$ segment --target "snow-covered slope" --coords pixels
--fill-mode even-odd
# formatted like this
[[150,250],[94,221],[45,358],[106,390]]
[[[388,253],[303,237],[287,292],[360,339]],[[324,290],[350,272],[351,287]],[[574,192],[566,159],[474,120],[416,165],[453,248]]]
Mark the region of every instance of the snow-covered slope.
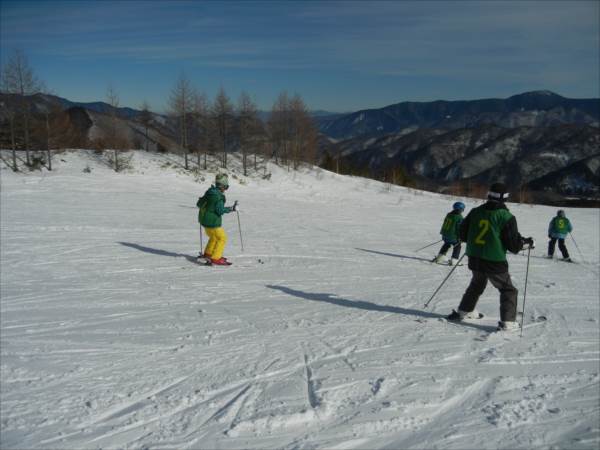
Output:
[[[487,317],[477,324],[458,326],[438,320],[457,306],[471,276],[466,266],[459,267],[427,309],[423,306],[450,269],[428,263],[438,245],[418,253],[413,250],[436,240],[443,216],[456,199],[313,170],[292,172],[270,165],[271,180],[236,175],[227,194],[228,202],[240,200],[244,252],[241,248],[236,214],[226,215],[223,222],[230,239],[225,253],[235,264],[229,268],[197,266],[192,260],[200,248],[195,203],[210,183],[172,168],[176,156],[135,153],[131,170],[116,175],[90,151],[65,153],[53,162],[53,172],[17,173],[1,168],[1,322],[0,447],[4,449],[171,448],[462,448],[598,448],[600,443],[599,210],[567,209],[582,256],[570,240],[567,244],[579,265],[543,259],[547,224],[555,212],[553,208],[510,204],[523,234],[539,238],[530,262],[523,337],[488,335],[498,319],[498,292],[489,285],[478,306]],[[511,272],[522,306],[527,257],[509,256]],[[480,202],[462,198],[469,209]]]

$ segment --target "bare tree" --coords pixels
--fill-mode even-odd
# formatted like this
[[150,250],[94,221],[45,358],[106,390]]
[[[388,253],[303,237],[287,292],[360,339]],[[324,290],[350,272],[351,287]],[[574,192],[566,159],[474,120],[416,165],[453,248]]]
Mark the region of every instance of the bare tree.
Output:
[[260,125],[257,106],[246,92],[242,92],[238,100],[238,113],[239,125],[238,129],[240,150],[242,154],[243,172],[247,177],[247,156],[249,151],[253,152],[255,156],[255,168],[256,166],[256,146]]
[[46,148],[48,163],[48,170],[52,170],[52,158],[51,149],[59,147],[60,132],[57,128],[58,117],[63,114],[62,109],[58,103],[52,103],[44,112],[44,116],[46,124]]
[[233,106],[223,87],[221,87],[213,103],[212,112],[213,121],[215,129],[215,136],[217,147],[222,153],[222,167],[227,169],[227,154],[230,142],[233,119]]
[[286,92],[282,92],[274,103],[268,125],[273,154],[276,164],[280,160],[282,164],[289,166],[292,165],[293,169],[297,169],[301,161],[314,162],[316,158],[316,153],[318,133],[315,125],[302,98],[297,94],[290,98]]
[[204,93],[195,92],[193,109],[194,139],[197,156],[197,163],[199,168],[201,164],[201,154],[204,154],[204,160],[203,167],[205,171],[207,168],[207,160],[210,120],[209,101]]
[[280,159],[283,164],[287,164],[288,160],[288,150],[290,138],[290,133],[289,126],[290,122],[289,99],[287,92],[280,93],[273,106],[268,123],[269,129],[269,133],[272,146],[272,156],[277,164]]
[[[17,94],[19,100],[18,105],[18,109],[21,114],[23,121],[24,144],[26,152],[26,161],[29,166],[31,162],[29,151],[30,149],[30,123],[31,113],[26,97],[44,91],[44,84],[36,77],[32,69],[29,65],[27,58],[22,50],[15,50],[5,65],[2,71],[1,84],[2,91],[6,93]],[[17,160],[14,154],[12,159]]]
[[172,114],[178,121],[180,136],[180,145],[184,152],[185,164],[185,168],[189,169],[188,160],[188,125],[189,116],[192,111],[193,105],[193,89],[188,78],[182,73],[176,83],[171,92],[169,103]]
[[294,169],[298,168],[301,161],[315,163],[318,135],[317,130],[305,104],[300,95],[296,94],[290,101],[289,105],[290,117],[290,154],[293,164]]
[[119,162],[119,152],[120,142],[118,128],[118,119],[119,97],[113,85],[109,84],[106,95],[107,99],[107,103],[111,106],[110,115],[110,125],[108,131],[108,145],[111,146],[114,152],[114,167],[116,172],[120,171]]
[[9,110],[7,112],[8,116],[10,132],[13,163],[13,171],[18,171],[16,153],[16,139],[15,130],[16,114],[14,110],[10,108],[6,108]]
[[139,118],[140,121],[144,127],[145,145],[145,150],[149,152],[149,142],[148,131],[152,118],[152,114],[150,110],[150,106],[146,100],[144,100],[140,108],[141,110]]

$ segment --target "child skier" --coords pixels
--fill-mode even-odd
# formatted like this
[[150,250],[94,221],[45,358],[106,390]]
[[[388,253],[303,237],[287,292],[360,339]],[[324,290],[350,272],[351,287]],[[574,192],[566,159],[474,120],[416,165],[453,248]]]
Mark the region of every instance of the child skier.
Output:
[[199,211],[198,219],[209,238],[209,240],[204,250],[203,256],[198,257],[199,263],[203,257],[208,265],[232,265],[222,256],[227,240],[227,236],[222,226],[222,215],[237,210],[237,201],[230,207],[224,207],[226,199],[224,193],[228,188],[228,178],[226,174],[217,174],[214,184],[207,190],[203,197],[199,198],[197,204]]
[[507,250],[516,254],[527,244],[530,248],[534,248],[534,241],[531,237],[523,238],[519,233],[515,217],[510,213],[504,203],[508,196],[506,186],[502,183],[493,183],[488,193],[488,201],[484,204],[471,210],[461,224],[459,238],[467,243],[468,266],[472,273],[472,279],[464,294],[457,310],[453,311],[446,319],[459,322],[466,318],[481,318],[480,314],[476,312],[475,307],[489,280],[500,292],[500,320],[498,330],[515,330],[520,327],[516,321],[517,313],[517,290],[512,283],[508,270],[506,255]]
[[462,212],[464,211],[465,207],[464,203],[460,202],[455,202],[453,205],[453,210],[447,214],[443,223],[440,233],[444,242],[437,256],[432,261],[436,263],[441,263],[445,258],[446,253],[452,245],[453,249],[452,256],[448,263],[449,265],[453,265],[457,263],[461,249],[461,243],[459,237],[459,231],[460,225],[463,220]]
[[558,245],[563,257],[563,261],[572,262],[565,244],[566,235],[571,232],[573,228],[569,220],[566,216],[564,210],[558,210],[556,215],[550,222],[548,230],[548,237],[550,240],[548,244],[548,258],[553,258],[556,242],[558,239]]

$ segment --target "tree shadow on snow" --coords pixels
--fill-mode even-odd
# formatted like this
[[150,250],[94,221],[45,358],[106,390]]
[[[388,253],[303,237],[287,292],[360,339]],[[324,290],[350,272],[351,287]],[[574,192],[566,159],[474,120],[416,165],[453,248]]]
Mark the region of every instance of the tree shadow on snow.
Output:
[[431,260],[430,259],[412,256],[390,253],[378,251],[365,249],[361,248],[354,248],[357,250],[382,255],[396,257],[405,259],[409,259],[427,262],[431,262]]
[[138,244],[126,242],[117,242],[120,244],[127,247],[133,248],[140,251],[157,255],[161,256],[176,257],[183,257],[191,262],[196,263],[196,257],[180,253],[171,252],[159,249],[152,248],[143,246]]
[[[371,311],[376,311],[415,316],[421,318],[438,319],[445,318],[446,314],[441,314],[420,310],[411,309],[388,305],[381,305],[365,301],[357,300],[359,301],[350,300],[338,297],[336,295],[327,293],[310,293],[278,285],[265,285],[271,289],[278,290],[286,294],[312,301],[324,302],[340,306],[354,308]],[[496,326],[482,325],[466,322],[462,322],[456,326],[476,329],[481,331],[490,332],[496,330]]]
[[430,318],[441,318],[445,316],[443,315],[425,311],[410,309],[387,305],[381,305],[365,301],[358,301],[341,298],[333,294],[325,293],[312,293],[301,291],[278,285],[267,285],[267,287],[294,296],[302,298],[307,300],[323,302],[333,304],[340,306],[355,308],[367,310],[393,313]]

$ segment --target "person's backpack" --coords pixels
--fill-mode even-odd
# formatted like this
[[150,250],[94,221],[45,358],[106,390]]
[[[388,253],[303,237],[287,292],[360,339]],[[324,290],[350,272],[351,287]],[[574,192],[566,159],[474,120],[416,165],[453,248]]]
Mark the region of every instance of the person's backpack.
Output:
[[196,204],[196,205],[199,209],[198,220],[201,223],[205,215],[208,202],[206,198],[205,199],[206,195],[199,197],[199,198]]

